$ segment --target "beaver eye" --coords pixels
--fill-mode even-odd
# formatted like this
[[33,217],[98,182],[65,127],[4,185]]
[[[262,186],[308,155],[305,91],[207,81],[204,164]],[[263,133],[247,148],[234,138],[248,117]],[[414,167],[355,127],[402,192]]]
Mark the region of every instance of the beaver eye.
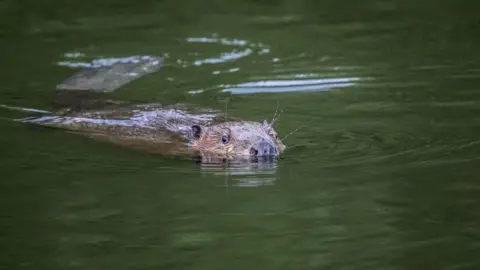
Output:
[[229,141],[230,140],[228,136],[227,135],[223,135],[222,138],[222,142],[223,144],[227,144]]

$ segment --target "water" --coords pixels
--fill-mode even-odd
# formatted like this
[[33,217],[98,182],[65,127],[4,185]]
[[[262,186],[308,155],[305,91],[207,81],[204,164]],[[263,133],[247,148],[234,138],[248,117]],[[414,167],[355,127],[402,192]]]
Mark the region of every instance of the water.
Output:
[[[111,1],[7,1],[0,3],[1,104],[49,110],[55,85],[74,72],[72,65],[89,65],[138,56],[166,56],[165,69],[125,86],[113,97],[126,100],[194,103],[198,106],[225,109],[224,99],[229,99],[228,114],[251,120],[271,119],[278,104],[282,112],[277,128],[281,136],[306,123],[310,123],[285,140],[289,148],[277,163],[267,167],[202,167],[187,159],[145,154],[58,131],[1,120],[0,155],[2,176],[0,182],[0,269],[384,269],[479,269],[479,200],[480,69],[478,5],[465,1],[291,1]],[[25,115],[1,110],[2,120]]]

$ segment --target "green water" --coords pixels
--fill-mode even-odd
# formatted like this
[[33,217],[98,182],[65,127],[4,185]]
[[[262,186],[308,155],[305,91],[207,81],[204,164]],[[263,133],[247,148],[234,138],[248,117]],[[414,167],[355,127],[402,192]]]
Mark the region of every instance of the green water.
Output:
[[[227,113],[250,120],[272,119],[277,105],[283,110],[276,129],[283,136],[303,124],[308,124],[285,140],[290,147],[272,169],[239,169],[203,168],[186,159],[149,155],[59,131],[15,123],[4,119],[23,115],[0,110],[0,172],[0,269],[366,269],[371,270],[402,269],[479,269],[480,265],[480,170],[480,22],[474,1],[394,0],[340,1],[324,0],[138,1],[108,0],[86,1],[23,1],[5,0],[0,2],[0,54],[1,64],[0,103],[49,110],[55,86],[76,70],[60,64],[91,61],[100,57],[126,57],[136,55],[166,56],[165,69],[127,85],[112,96],[119,99],[142,101],[187,102],[223,110],[226,97],[230,100]],[[69,58],[67,53],[80,53],[80,58]]]

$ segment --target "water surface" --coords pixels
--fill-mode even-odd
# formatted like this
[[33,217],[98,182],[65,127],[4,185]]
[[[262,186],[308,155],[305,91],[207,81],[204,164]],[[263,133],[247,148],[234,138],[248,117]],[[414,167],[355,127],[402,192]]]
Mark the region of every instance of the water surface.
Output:
[[113,97],[144,102],[187,102],[223,110],[228,99],[228,114],[251,120],[271,119],[278,105],[282,112],[276,128],[282,136],[308,122],[285,141],[289,148],[277,163],[267,167],[214,168],[197,166],[192,160],[145,154],[59,131],[10,122],[21,114],[1,110],[0,163],[2,174],[0,182],[0,269],[205,269],[479,269],[479,225],[480,78],[479,27],[477,7],[472,3],[453,1],[329,1],[126,1],[98,0],[93,2],[51,1],[7,1],[0,3],[1,104],[49,110],[56,84],[81,67],[128,60],[134,57],[166,56],[166,66],[162,70],[125,86]]

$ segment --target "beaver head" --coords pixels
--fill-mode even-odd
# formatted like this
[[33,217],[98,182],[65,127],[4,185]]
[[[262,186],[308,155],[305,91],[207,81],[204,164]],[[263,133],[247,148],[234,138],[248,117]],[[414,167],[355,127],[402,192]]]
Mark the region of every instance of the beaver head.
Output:
[[190,144],[192,148],[206,154],[214,155],[228,158],[254,156],[278,156],[286,147],[278,137],[272,126],[266,120],[262,123],[245,121],[240,121],[236,122],[228,122],[207,126],[192,125],[191,129]]

